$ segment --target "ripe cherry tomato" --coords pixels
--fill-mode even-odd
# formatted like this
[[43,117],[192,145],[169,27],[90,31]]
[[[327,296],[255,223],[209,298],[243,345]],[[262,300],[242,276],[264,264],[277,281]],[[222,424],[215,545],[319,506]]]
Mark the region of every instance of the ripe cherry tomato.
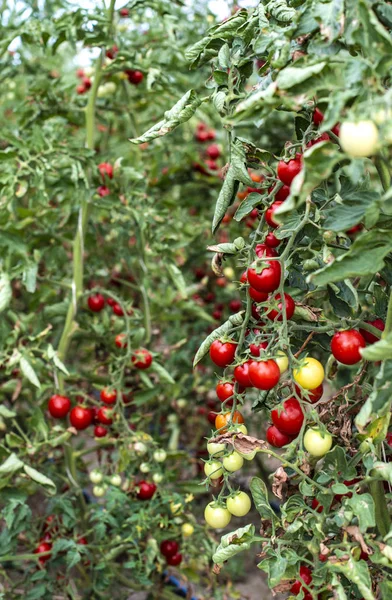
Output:
[[148,500],[152,498],[156,492],[157,486],[153,483],[142,480],[138,483],[137,488],[138,486],[137,498],[140,500]]
[[108,430],[104,427],[101,425],[97,425],[94,429],[94,437],[101,438],[106,436],[108,432]]
[[78,405],[71,409],[70,416],[70,420],[71,424],[75,429],[79,430],[83,430],[90,426],[93,418],[92,413],[90,409],[80,405]]
[[300,404],[296,398],[290,398],[283,402],[283,407],[277,407],[271,411],[271,418],[274,425],[282,432],[289,435],[296,435],[300,432],[304,419],[304,415]]
[[[226,427],[230,420],[231,415],[230,411],[225,413],[221,413],[216,416],[215,423],[215,428],[220,431],[223,427],[222,433],[226,432]],[[242,415],[239,411],[234,411],[232,421],[232,423],[244,423],[244,419]]]
[[250,344],[249,348],[252,355],[253,356],[257,356],[257,357],[262,355],[264,350],[268,347],[268,342],[262,342],[258,344],[254,343]]
[[122,333],[119,334],[115,336],[115,345],[119,348],[124,348],[127,346],[126,337],[127,337],[126,334]]
[[313,139],[306,144],[306,148],[309,148],[320,143],[324,141],[330,141],[330,139],[329,135],[325,132],[324,133],[318,136],[317,138]]
[[315,428],[309,428],[306,432],[303,439],[304,447],[312,456],[317,457],[322,457],[331,449],[332,445],[332,437],[330,433],[326,432],[323,434],[319,429]]
[[277,177],[285,184],[289,187],[293,180],[298,174],[302,168],[302,159],[301,155],[296,155],[296,158],[289,160],[287,163],[282,160],[278,162],[277,173]]
[[216,387],[216,393],[220,401],[223,402],[227,400],[233,396],[234,392],[234,383],[228,382],[219,382]]
[[112,307],[113,314],[114,314],[117,316],[124,316],[124,311],[120,304],[116,303],[114,303]]
[[113,166],[109,163],[105,162],[98,164],[98,169],[103,180],[104,180],[106,176],[111,179],[113,178]]
[[[256,255],[260,258],[265,257],[277,257],[278,255],[277,251],[272,248],[266,243],[262,244],[261,243],[256,245],[255,251]],[[246,278],[246,271],[245,273],[244,272]]]
[[[283,185],[276,193],[274,197],[274,200],[283,202],[290,194],[290,187],[287,185]],[[269,191],[270,195],[274,188],[272,185],[268,190]]]
[[244,460],[240,454],[235,451],[232,452],[232,453],[227,456],[224,457],[222,463],[223,461],[223,466],[227,471],[231,472],[235,472],[241,469],[243,465],[244,461]]
[[238,517],[242,517],[246,515],[250,511],[251,505],[251,501],[249,495],[242,491],[238,491],[240,492],[235,493],[228,498],[226,502],[227,508],[231,514]]
[[311,357],[306,357],[302,363],[298,368],[294,369],[294,381],[298,384],[303,388],[307,390],[313,390],[319,386],[323,382],[324,376],[324,369],[322,365],[318,360]]
[[166,557],[167,564],[171,566],[179,566],[182,561],[182,555],[181,553],[177,553]]
[[132,358],[132,362],[133,366],[140,370],[144,370],[149,368],[152,364],[153,358],[151,354],[148,350],[143,348],[136,350],[133,354]]
[[244,363],[240,365],[237,365],[234,369],[234,377],[237,382],[244,388],[252,387],[252,384],[249,378],[249,368],[251,361],[249,360]]
[[106,303],[111,307],[113,307],[116,303],[114,299],[110,297],[109,297],[106,299]]
[[49,554],[40,557],[38,562],[42,565],[44,565],[51,558],[51,554],[52,544],[48,542],[42,542],[35,548],[34,553],[35,554],[40,554],[46,552]]
[[303,582],[307,585],[309,586],[312,581],[312,572],[308,567],[304,566],[300,566],[299,573],[300,576],[302,580],[303,581],[299,580],[295,581],[290,590],[292,594],[298,595],[303,586]]
[[89,296],[87,303],[88,301],[88,306],[91,311],[96,312],[101,312],[103,309],[105,305],[105,298],[100,294],[97,294]]
[[144,74],[141,71],[137,70],[130,69],[125,71],[126,74],[129,82],[134,85],[138,85],[142,82],[144,78]]
[[164,540],[160,545],[160,550],[162,554],[166,557],[171,556],[177,554],[177,553],[179,549],[179,545],[176,541],[172,540]]
[[364,120],[356,123],[347,121],[340,126],[340,131],[339,136],[342,149],[348,154],[355,157],[366,157],[371,156],[376,152],[378,145],[379,132],[373,121],[369,120]]
[[293,439],[293,437],[286,434],[280,431],[274,424],[268,427],[266,434],[266,439],[268,443],[274,447],[280,448],[284,446],[289,444]]
[[265,212],[265,220],[270,227],[275,229],[275,228],[279,227],[279,223],[276,222],[273,218],[274,212],[284,203],[281,201],[274,201],[271,205]]
[[275,248],[279,246],[281,242],[282,241],[278,239],[273,232],[269,232],[271,233],[268,233],[265,239],[265,243],[268,247],[273,248]]
[[336,359],[343,364],[350,365],[358,363],[362,358],[360,351],[360,349],[366,346],[365,338],[356,330],[347,330],[335,333],[331,341],[331,352]]
[[300,398],[305,400],[313,404],[320,400],[323,394],[323,384],[320,384],[317,388],[308,390],[308,394],[307,398],[299,386],[295,385],[295,389],[297,394]]
[[235,355],[237,344],[231,341],[227,342],[223,342],[220,340],[216,340],[211,344],[210,351],[210,358],[216,365],[224,368],[233,362]]
[[260,292],[273,292],[279,287],[281,276],[281,264],[276,260],[263,260],[263,263],[268,265],[261,268],[255,263],[250,267],[248,268],[247,275],[250,286]]
[[231,519],[231,514],[225,505],[218,504],[218,503],[213,501],[209,503],[206,507],[204,512],[204,516],[205,520],[209,526],[216,529],[220,529],[226,527],[230,523]]
[[254,387],[263,390],[270,390],[277,384],[280,378],[280,371],[276,362],[271,359],[258,362],[253,360],[249,366],[249,378]]
[[111,405],[115,403],[117,398],[117,391],[113,389],[107,388],[103,388],[100,393],[100,397],[101,401],[108,405]]
[[63,396],[55,394],[50,399],[48,403],[48,409],[51,416],[55,418],[64,418],[68,413],[71,407],[71,403],[68,397]]
[[211,144],[207,147],[206,152],[206,153],[210,159],[215,160],[218,158],[219,158],[220,154],[221,154],[219,146],[216,144]]
[[[380,340],[373,334],[363,329],[359,329],[360,334],[362,335],[366,342],[370,343],[371,344],[375,343]],[[385,327],[385,325],[384,321],[380,318],[376,318],[375,320],[371,321],[366,321],[366,323],[375,327],[381,331],[384,331]]]
[[320,513],[323,511],[323,507],[316,498],[313,498],[311,505],[311,508],[319,513]]
[[324,118],[324,114],[316,107],[313,113],[312,118],[314,124],[318,126],[319,125],[323,122]]
[[[294,314],[295,310],[295,303],[292,297],[288,294],[284,293],[286,319],[290,320]],[[283,311],[283,303],[279,301],[277,309],[275,308],[269,311],[266,315],[268,319],[275,321],[275,320],[279,321],[283,321],[282,309]],[[274,298],[275,301],[281,299],[281,294],[277,294]]]
[[252,287],[250,286],[249,285],[248,292],[249,296],[256,302],[260,303],[261,302],[265,302],[268,298],[268,293],[264,292],[260,292]]

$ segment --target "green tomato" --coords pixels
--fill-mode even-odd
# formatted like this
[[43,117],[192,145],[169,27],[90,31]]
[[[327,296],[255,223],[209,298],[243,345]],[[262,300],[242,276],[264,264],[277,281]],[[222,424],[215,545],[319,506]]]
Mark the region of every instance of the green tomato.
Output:
[[187,400],[182,398],[177,400],[177,404],[178,408],[182,409],[186,407],[188,403]]
[[150,472],[150,466],[149,464],[144,462],[140,464],[140,470],[142,473],[146,473]]
[[322,457],[331,449],[332,445],[332,436],[330,433],[326,432],[323,434],[319,429],[315,428],[309,428],[306,432],[303,439],[303,443],[305,448],[312,456],[317,457]]
[[253,450],[252,452],[248,453],[239,452],[237,451],[240,456],[245,460],[249,461],[253,460],[256,454],[257,454],[257,450]]
[[216,529],[220,529],[226,527],[230,523],[231,519],[231,514],[225,505],[220,505],[215,502],[210,502],[206,507],[204,512],[204,516],[205,520],[209,526]]
[[239,491],[233,495],[228,498],[226,502],[227,508],[232,515],[239,517],[245,516],[250,510],[251,506],[251,501],[249,495],[242,491]]
[[134,449],[137,454],[141,456],[147,453],[147,447],[143,442],[139,442],[139,441],[134,444]]
[[204,465],[204,469],[205,475],[211,479],[217,479],[222,476],[223,472],[221,463],[219,461],[211,460],[213,461],[206,462]]
[[281,374],[285,372],[287,370],[289,363],[287,355],[282,351],[280,349],[277,353],[277,355],[274,359],[278,366]]
[[97,485],[95,485],[93,489],[93,492],[94,496],[99,497],[101,497],[105,495],[105,491],[106,493],[105,487]]
[[165,461],[167,457],[167,454],[165,450],[163,449],[158,449],[154,451],[153,456],[153,457],[155,461],[160,463]]
[[210,455],[211,456],[215,458],[222,457],[225,451],[226,445],[222,443],[209,442],[208,444],[207,442],[207,450]]
[[355,157],[365,157],[372,156],[377,150],[379,134],[376,126],[372,120],[364,120],[356,123],[347,121],[342,123],[340,129],[339,138],[342,149],[348,154]]
[[188,537],[192,536],[194,532],[194,528],[192,524],[190,523],[184,523],[181,528],[182,534],[185,538]]
[[101,472],[99,470],[95,469],[94,470],[90,472],[89,477],[90,481],[94,484],[98,484],[102,482],[103,478],[103,476]]
[[243,424],[234,423],[232,428],[231,429],[231,430],[241,432],[246,435],[248,434],[248,432],[247,427]]
[[163,480],[163,475],[160,473],[154,473],[152,476],[154,483],[158,484],[162,482]]
[[122,479],[120,475],[116,474],[114,474],[110,479],[111,486],[112,485],[116,487],[120,487],[122,482]]
[[226,470],[230,472],[234,472],[240,470],[243,465],[244,459],[240,455],[238,452],[234,451],[229,455],[224,457],[223,460],[223,465]]

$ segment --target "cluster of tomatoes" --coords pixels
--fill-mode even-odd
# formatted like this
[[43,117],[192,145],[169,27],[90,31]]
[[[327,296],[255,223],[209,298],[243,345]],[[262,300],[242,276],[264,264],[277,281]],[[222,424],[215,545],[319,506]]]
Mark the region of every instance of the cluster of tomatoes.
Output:
[[113,166],[107,162],[103,162],[98,165],[98,170],[103,182],[104,183],[97,188],[97,192],[100,197],[104,197],[110,195],[111,192],[109,187],[105,184],[106,178],[112,181],[114,172]]
[[[59,532],[59,527],[61,524],[61,517],[54,515],[49,515],[45,520],[43,527],[42,536],[33,552],[35,554],[39,554],[38,562],[43,567],[45,566],[46,562],[50,560],[53,546],[52,542],[54,537],[58,536]],[[83,545],[88,545],[88,542],[86,538],[82,536],[77,538],[76,543]]]
[[[194,170],[204,175],[209,175],[213,171],[218,171],[219,167],[217,160],[221,155],[221,151],[219,145],[210,143],[200,157],[203,162],[196,162],[192,165]],[[208,128],[206,124],[200,121],[197,126],[195,137],[196,141],[200,143],[204,143],[215,140],[216,134],[214,130]]]
[[182,561],[182,555],[179,551],[179,544],[174,540],[164,540],[160,545],[160,549],[161,553],[165,558],[168,565],[173,566],[179,566]]

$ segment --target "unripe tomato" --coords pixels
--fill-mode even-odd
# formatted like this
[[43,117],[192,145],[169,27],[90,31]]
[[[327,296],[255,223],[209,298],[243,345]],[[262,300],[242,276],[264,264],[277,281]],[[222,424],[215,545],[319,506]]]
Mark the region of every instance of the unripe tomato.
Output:
[[171,566],[179,566],[182,561],[182,555],[181,553],[177,553],[166,557],[167,564]]
[[71,403],[68,397],[63,396],[55,394],[50,399],[48,403],[48,409],[51,416],[55,418],[64,418],[68,413],[71,407]]
[[[277,257],[278,255],[277,251],[270,247],[265,243],[263,244],[261,243],[256,245],[255,249],[255,253],[259,258],[268,257]],[[246,271],[244,274],[246,278]]]
[[232,453],[227,456],[224,457],[222,462],[225,469],[230,472],[234,472],[237,471],[242,468],[244,460],[237,452],[233,451]]
[[[230,420],[231,415],[230,411],[225,413],[221,413],[216,416],[215,423],[215,428],[218,430],[224,428],[221,433],[224,433],[228,424]],[[234,411],[232,421],[232,423],[244,423],[244,419],[242,415],[239,411]]]
[[154,473],[152,476],[153,482],[157,484],[161,483],[163,480],[163,475],[160,473]]
[[105,305],[105,298],[100,294],[97,294],[89,296],[88,301],[87,301],[89,309],[94,312],[101,312],[103,309]]
[[111,485],[116,486],[114,487],[119,487],[121,486],[122,480],[121,476],[119,474],[115,474],[111,476],[110,481]]
[[250,286],[249,285],[248,292],[249,296],[256,302],[258,303],[265,302],[268,298],[268,293],[264,292],[260,292],[252,287]]
[[365,338],[356,330],[347,330],[335,333],[331,341],[331,351],[336,360],[337,360],[343,364],[350,365],[358,363],[362,358],[360,351],[360,349],[366,346]]
[[211,479],[218,479],[222,476],[223,472],[222,466],[221,462],[214,460],[213,460],[206,462],[204,465],[204,471],[205,475]]
[[151,499],[154,495],[156,491],[157,488],[155,484],[143,480],[139,482],[138,487],[137,498],[140,500],[147,500]]
[[332,435],[328,432],[322,433],[319,429],[315,428],[309,428],[306,432],[303,439],[304,447],[312,456],[317,457],[322,457],[331,449],[332,445]]
[[280,378],[280,371],[276,362],[271,359],[264,361],[252,361],[249,367],[249,379],[255,388],[263,390],[270,390],[277,384]]
[[231,341],[227,342],[223,342],[219,340],[215,340],[211,345],[209,353],[211,359],[216,365],[224,368],[233,362],[235,355],[237,344]]
[[274,425],[281,431],[289,435],[296,435],[300,432],[304,419],[304,415],[300,404],[296,398],[290,398],[283,402],[283,407],[277,407],[271,411],[271,418]]
[[99,470],[95,469],[90,472],[89,477],[90,481],[94,484],[98,484],[102,482],[103,478],[103,476],[101,472]]
[[141,472],[145,474],[150,472],[151,468],[149,464],[150,463],[144,462],[142,463],[141,463],[139,468]]
[[294,378],[295,382],[299,384],[303,388],[307,390],[313,390],[319,386],[323,382],[324,376],[324,369],[322,365],[318,360],[311,357],[306,357],[303,362],[298,368],[294,369]]
[[288,368],[289,362],[287,355],[282,351],[279,350],[276,355],[275,359],[274,359],[278,366],[281,374],[285,372]]
[[275,248],[279,246],[281,242],[281,240],[277,238],[273,232],[269,232],[271,233],[268,233],[265,239],[265,243],[268,247],[273,248]]
[[105,495],[106,491],[105,487],[97,485],[93,487],[93,495],[97,497],[102,497]]
[[283,433],[274,425],[268,427],[266,434],[266,439],[268,443],[274,447],[280,448],[284,446],[289,444],[293,439],[293,437]]
[[226,527],[230,523],[232,514],[228,510],[225,505],[221,505],[213,501],[209,503],[206,507],[204,512],[204,516],[205,520],[209,526],[215,529],[220,529]]
[[283,202],[281,201],[274,201],[268,209],[266,209],[265,214],[265,220],[270,227],[275,229],[275,228],[279,227],[279,223],[275,222],[273,218],[274,212],[280,207]]
[[148,350],[143,348],[136,350],[133,354],[132,358],[132,362],[133,366],[140,370],[144,370],[149,368],[151,366],[153,358],[151,354]]
[[113,419],[111,417],[113,411],[104,405],[103,407],[100,407],[98,411],[96,416],[98,421],[101,423],[105,425],[110,425],[113,423]]
[[251,505],[251,501],[249,495],[242,491],[240,491],[230,496],[226,501],[227,508],[231,514],[237,517],[242,517],[246,515],[250,511]]
[[71,424],[75,429],[79,430],[83,430],[90,426],[92,422],[93,418],[91,410],[81,405],[78,405],[71,409],[70,416],[70,420]]
[[137,454],[141,456],[147,453],[147,446],[142,442],[138,441],[134,444],[134,449]]
[[323,384],[320,384],[317,388],[308,390],[308,396],[306,397],[301,390],[300,386],[295,385],[295,389],[297,394],[300,398],[305,400],[311,403],[315,403],[319,400],[320,400],[323,394]]
[[302,168],[302,159],[301,154],[295,158],[288,161],[287,163],[282,160],[278,162],[277,173],[277,177],[285,184],[289,187],[293,180],[298,174]]
[[263,260],[264,264],[268,265],[261,268],[255,262],[252,267],[248,268],[247,275],[250,286],[260,292],[273,292],[279,287],[281,276],[281,266],[278,260]]
[[[306,585],[310,585],[312,581],[312,576],[311,574],[312,572],[308,567],[304,566],[300,566],[299,573],[300,576],[303,581]],[[298,595],[303,587],[302,581],[301,580],[297,580],[292,586],[290,590],[292,594]]]
[[127,346],[127,342],[126,341],[127,337],[126,334],[122,333],[119,334],[115,336],[115,345],[119,348],[124,348]]
[[108,405],[111,405],[115,403],[117,398],[117,391],[113,389],[105,388],[103,389],[102,389],[100,393],[100,397],[101,401]]
[[[290,320],[294,314],[295,310],[295,303],[292,297],[288,294],[284,293],[285,307],[286,319]],[[275,320],[279,321],[283,321],[283,313],[282,315],[283,307],[283,302],[279,302],[277,308],[278,309],[274,308],[268,312],[267,311],[266,317],[271,320],[275,321]],[[275,301],[280,300],[282,295],[279,292],[274,298]]]
[[211,442],[207,442],[207,450],[210,456],[214,458],[218,458],[224,455],[225,449],[226,449],[226,445],[222,443]]
[[33,554],[49,553],[43,556],[42,556],[38,559],[40,564],[43,565],[51,558],[51,554],[52,544],[48,542],[42,542],[34,549]]
[[160,463],[165,461],[167,457],[167,454],[165,450],[163,449],[156,449],[153,454],[153,458],[155,461]]
[[249,367],[252,361],[249,360],[244,363],[235,367],[233,372],[235,380],[244,388],[252,387],[252,384],[249,378]]
[[172,540],[165,540],[161,542],[160,547],[161,554],[167,557],[177,554],[177,553],[179,549],[179,545],[176,541]]
[[108,430],[104,427],[101,425],[97,425],[94,429],[94,437],[101,438],[106,436],[108,432]]
[[[360,334],[362,335],[366,342],[371,343],[369,344],[375,343],[380,340],[375,335],[363,329],[359,329]],[[380,318],[376,318],[375,320],[371,321],[366,321],[366,323],[375,327],[381,331],[384,331],[385,327],[385,325],[384,321]]]
[[379,134],[376,126],[373,121],[365,120],[356,123],[347,121],[341,124],[339,136],[342,149],[348,154],[355,157],[367,157],[373,155],[377,151]]
[[192,524],[190,523],[184,523],[181,527],[182,534],[185,538],[190,537],[192,536],[194,532],[194,528]]
[[242,423],[236,423],[234,426],[234,432],[240,432],[244,434],[245,435],[249,434],[248,433],[247,427]]

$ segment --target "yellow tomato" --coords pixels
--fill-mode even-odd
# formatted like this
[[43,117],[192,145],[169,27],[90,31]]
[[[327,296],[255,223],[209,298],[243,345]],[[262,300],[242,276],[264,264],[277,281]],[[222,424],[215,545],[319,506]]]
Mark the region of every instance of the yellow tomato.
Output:
[[323,382],[324,376],[324,369],[322,364],[318,360],[311,357],[307,357],[299,368],[294,369],[294,378],[295,382],[299,384],[303,388],[309,390],[315,389]]
[[276,358],[274,359],[278,366],[281,374],[285,372],[287,370],[289,363],[287,355],[282,351],[278,351],[277,354]]
[[182,533],[184,537],[188,537],[192,536],[194,532],[194,528],[192,524],[190,523],[184,523],[181,528]]

